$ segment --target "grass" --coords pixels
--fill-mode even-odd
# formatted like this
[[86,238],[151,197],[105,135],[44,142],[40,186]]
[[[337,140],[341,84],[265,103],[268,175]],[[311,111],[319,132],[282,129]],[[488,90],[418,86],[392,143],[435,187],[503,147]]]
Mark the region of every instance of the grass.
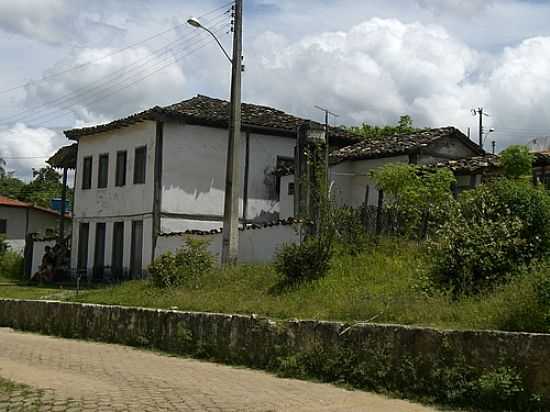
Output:
[[539,280],[546,277],[546,268],[516,278],[505,285],[478,296],[455,299],[449,294],[430,287],[427,277],[429,266],[425,252],[415,244],[385,239],[381,244],[371,246],[368,251],[356,257],[340,255],[334,258],[330,272],[324,278],[282,291],[277,288],[282,278],[268,265],[244,265],[227,269],[218,269],[204,275],[197,281],[184,287],[173,289],[156,289],[147,281],[132,281],[116,286],[84,291],[77,297],[72,291],[47,287],[28,287],[14,283],[4,284],[0,276],[0,297],[31,299],[52,299],[105,304],[198,311],[249,314],[253,313],[281,319],[317,319],[353,322],[366,321],[460,329],[493,329],[513,331],[548,332],[550,308],[541,304],[537,296]]
[[426,260],[424,251],[415,244],[387,240],[359,256],[338,256],[333,261],[331,269],[327,276],[291,289],[280,291],[277,287],[281,280],[271,267],[266,265],[246,266],[212,271],[193,284],[178,289],[159,289],[152,287],[148,281],[133,281],[118,286],[85,292],[74,300],[83,302],[184,310],[248,314],[253,313],[281,319],[317,319],[353,322],[367,321],[461,329],[491,329],[544,332],[548,331],[548,323],[537,299],[537,279],[546,274],[542,272],[519,277],[506,285],[477,297],[466,297],[456,300],[449,293],[441,292],[429,287],[427,276],[429,264]]

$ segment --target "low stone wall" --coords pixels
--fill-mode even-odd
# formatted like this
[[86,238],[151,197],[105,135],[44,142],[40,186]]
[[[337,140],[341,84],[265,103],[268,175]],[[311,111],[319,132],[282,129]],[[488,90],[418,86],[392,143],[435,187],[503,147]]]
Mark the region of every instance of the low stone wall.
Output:
[[[361,362],[370,357],[384,355],[384,365],[403,372],[403,365],[414,359],[416,375],[460,359],[461,367],[492,371],[504,364],[522,371],[529,392],[550,398],[550,335],[483,331],[445,331],[428,328],[370,324],[348,325],[336,322],[304,321],[276,321],[252,316],[185,312],[58,302],[10,300],[0,300],[0,326],[64,337],[86,339],[154,348],[172,353],[200,355],[226,362],[262,368],[270,368],[282,358],[305,353],[319,354],[322,363],[324,354],[348,354],[341,358]],[[409,379],[419,379],[418,375]]]

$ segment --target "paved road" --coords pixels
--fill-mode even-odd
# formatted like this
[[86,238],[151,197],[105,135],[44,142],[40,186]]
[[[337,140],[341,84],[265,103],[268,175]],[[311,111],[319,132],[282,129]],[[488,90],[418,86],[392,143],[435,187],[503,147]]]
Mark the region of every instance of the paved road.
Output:
[[234,368],[194,360],[164,356],[123,346],[69,340],[16,332],[0,328],[0,377],[31,386],[32,390],[0,391],[0,411],[67,411],[263,411],[333,411],[408,412],[435,411],[430,408],[399,400],[390,400],[381,396],[359,391],[349,391],[329,385],[277,378],[269,374],[258,371]]

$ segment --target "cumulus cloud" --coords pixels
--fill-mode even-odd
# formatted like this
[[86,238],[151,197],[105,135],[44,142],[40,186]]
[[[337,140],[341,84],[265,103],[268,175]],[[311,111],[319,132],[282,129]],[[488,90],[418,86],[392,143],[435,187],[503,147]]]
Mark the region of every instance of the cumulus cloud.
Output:
[[49,69],[54,73],[63,71],[67,66],[79,66],[91,61],[95,63],[67,73],[62,76],[55,76],[47,80],[27,85],[27,107],[36,108],[24,119],[43,121],[59,110],[65,110],[71,112],[77,120],[88,123],[106,121],[159,104],[168,104],[181,97],[186,78],[180,66],[172,65],[155,73],[159,69],[173,61],[171,53],[155,54],[146,48],[134,48],[115,54],[113,49],[85,49]]
[[302,111],[316,104],[328,105],[343,114],[346,119],[355,122],[368,121],[378,123],[392,121],[404,113],[416,114],[420,123],[431,123],[433,118],[422,106],[421,101],[438,96],[458,95],[470,75],[477,69],[479,60],[478,54],[451,36],[443,28],[418,23],[406,24],[394,19],[381,19],[375,18],[356,26],[345,32],[324,33],[283,47],[283,38],[269,33],[258,39],[254,53],[262,51],[250,70],[254,87],[254,98],[262,100],[263,95],[280,102],[291,102],[293,111]]
[[60,131],[44,128],[30,128],[20,123],[10,127],[0,127],[0,158],[6,159],[8,170],[16,171],[17,176],[24,178],[28,180],[32,177],[32,168],[39,168],[45,166],[46,156],[50,156],[61,146],[68,143]]

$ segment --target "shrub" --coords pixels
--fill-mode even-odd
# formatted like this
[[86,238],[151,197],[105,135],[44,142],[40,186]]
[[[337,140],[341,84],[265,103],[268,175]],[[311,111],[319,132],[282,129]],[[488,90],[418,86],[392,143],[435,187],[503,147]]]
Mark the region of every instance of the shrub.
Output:
[[208,242],[203,240],[187,238],[183,247],[177,250],[176,254],[168,252],[155,259],[149,267],[153,285],[164,288],[169,287],[180,287],[185,285],[194,280],[198,279],[200,275],[210,271],[214,265],[214,257],[208,252]]
[[330,260],[332,256],[332,246],[328,247],[321,241],[317,238],[312,237],[300,244],[291,244],[283,245],[277,252],[274,261],[275,270],[279,273],[284,276],[286,283],[293,284],[322,277],[328,270],[330,266]]
[[533,158],[533,155],[529,153],[528,147],[524,145],[511,145],[501,153],[501,160],[505,176],[512,179],[516,179],[522,176],[526,176],[531,174]]
[[368,244],[368,238],[366,230],[363,223],[364,215],[365,211],[358,209],[354,209],[350,207],[343,207],[335,210],[334,213],[334,218],[336,235],[341,251],[346,254],[350,254],[356,256],[363,252],[366,248]]
[[24,258],[18,253],[7,250],[4,253],[0,254],[0,276],[12,279],[18,280],[22,280],[24,273]]
[[434,262],[434,272],[438,281],[445,286],[453,288],[457,292],[475,293],[489,286],[494,286],[533,262],[548,255],[550,251],[550,199],[547,194],[521,182],[503,179],[464,193],[460,198],[457,208],[438,233],[437,240],[431,244]]

